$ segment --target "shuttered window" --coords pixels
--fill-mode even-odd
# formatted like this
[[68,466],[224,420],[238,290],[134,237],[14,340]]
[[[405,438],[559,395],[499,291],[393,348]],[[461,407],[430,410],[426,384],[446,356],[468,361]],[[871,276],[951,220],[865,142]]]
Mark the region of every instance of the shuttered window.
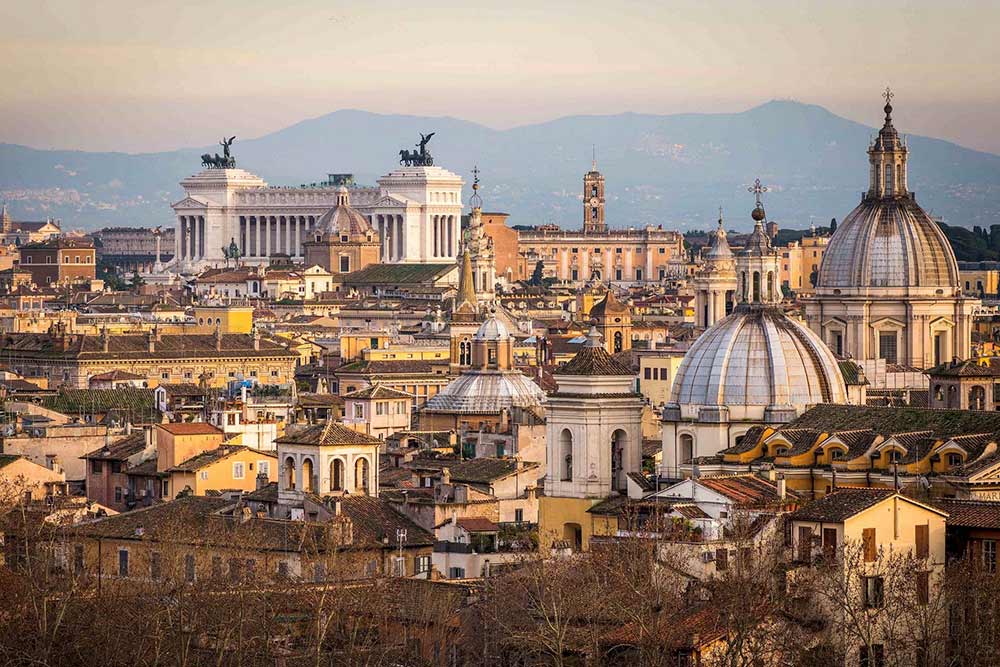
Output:
[[929,525],[915,525],[915,536],[916,558],[929,558]]
[[865,528],[863,531],[862,539],[864,555],[864,560],[867,562],[871,562],[875,561],[877,557],[875,528]]

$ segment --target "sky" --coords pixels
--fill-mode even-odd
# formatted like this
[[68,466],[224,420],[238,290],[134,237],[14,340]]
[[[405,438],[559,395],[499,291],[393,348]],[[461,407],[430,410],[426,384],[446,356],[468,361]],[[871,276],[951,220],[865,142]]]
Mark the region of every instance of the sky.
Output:
[[340,109],[457,117],[500,129],[574,114],[737,112],[777,98],[821,105],[839,115],[871,125],[880,123],[880,91],[891,84],[902,131],[944,138],[971,148],[1000,153],[1000,38],[1000,2],[924,1],[776,1],[655,0],[640,2],[538,0],[493,2],[274,0],[126,0],[7,0],[0,4],[0,82],[0,141],[44,148],[144,152],[213,144],[221,131],[251,138]]

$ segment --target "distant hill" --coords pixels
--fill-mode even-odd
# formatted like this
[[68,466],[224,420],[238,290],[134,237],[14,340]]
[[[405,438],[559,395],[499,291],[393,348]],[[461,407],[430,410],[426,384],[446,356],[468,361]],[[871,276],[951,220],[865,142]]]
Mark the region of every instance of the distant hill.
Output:
[[[845,216],[857,203],[868,182],[866,148],[874,129],[835,115],[818,106],[774,100],[739,114],[713,114],[576,116],[500,131],[457,119],[378,114],[353,110],[337,111],[252,140],[238,139],[233,148],[239,165],[275,184],[292,185],[322,181],[331,172],[353,172],[361,183],[370,183],[396,165],[399,148],[411,148],[421,132],[437,132],[430,145],[437,163],[467,177],[474,164],[481,167],[486,208],[511,212],[511,224],[555,223],[575,227],[581,223],[581,178],[590,167],[591,145],[597,146],[598,166],[607,178],[609,225],[620,227],[659,224],[681,230],[709,228],[723,205],[728,228],[748,229],[752,201],[745,188],[757,176],[771,188],[764,201],[770,217],[784,227],[801,229]],[[173,224],[169,203],[180,198],[179,180],[199,170],[199,155],[219,147],[201,147],[161,153],[139,154],[46,151],[0,143],[0,187],[16,218],[37,219],[50,215],[62,218],[66,227]],[[911,136],[910,182],[921,204],[930,212],[956,227],[988,226],[1000,219],[1000,156],[971,150],[938,139]],[[906,130],[906,106],[896,110],[897,128]]]

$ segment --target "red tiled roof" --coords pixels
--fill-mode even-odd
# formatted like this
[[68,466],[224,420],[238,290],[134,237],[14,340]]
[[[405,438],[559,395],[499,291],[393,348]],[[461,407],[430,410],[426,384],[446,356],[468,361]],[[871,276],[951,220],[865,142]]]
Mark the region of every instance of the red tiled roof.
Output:
[[933,502],[933,506],[949,514],[946,522],[949,527],[956,527],[1000,530],[1000,502],[990,501],[949,499],[941,499]]
[[780,500],[776,484],[771,483],[753,475],[733,475],[735,476],[705,477],[696,479],[698,483],[723,495],[740,505],[762,505]]
[[463,517],[456,520],[457,525],[466,531],[471,533],[478,532],[495,532],[499,531],[499,526],[492,521],[484,517]]
[[194,435],[223,434],[223,431],[211,424],[203,422],[188,422],[184,423],[165,423],[157,424],[158,427],[174,435]]

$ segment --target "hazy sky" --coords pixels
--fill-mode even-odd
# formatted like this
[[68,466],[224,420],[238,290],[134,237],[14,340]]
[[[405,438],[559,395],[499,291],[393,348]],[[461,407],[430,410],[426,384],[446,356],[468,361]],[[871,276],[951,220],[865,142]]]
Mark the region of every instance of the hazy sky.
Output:
[[942,137],[975,148],[1000,153],[1000,37],[1000,2],[923,1],[717,2],[713,0],[628,2],[543,0],[491,2],[277,0],[97,0],[83,1],[5,0],[0,3],[0,82],[0,141],[40,147],[139,152],[212,144],[223,131],[250,138],[340,108],[459,117],[500,128],[567,115],[631,111],[656,113],[740,111],[776,97],[824,105],[835,113],[873,125],[881,120],[879,92],[888,84],[896,91],[897,123],[904,132]]

